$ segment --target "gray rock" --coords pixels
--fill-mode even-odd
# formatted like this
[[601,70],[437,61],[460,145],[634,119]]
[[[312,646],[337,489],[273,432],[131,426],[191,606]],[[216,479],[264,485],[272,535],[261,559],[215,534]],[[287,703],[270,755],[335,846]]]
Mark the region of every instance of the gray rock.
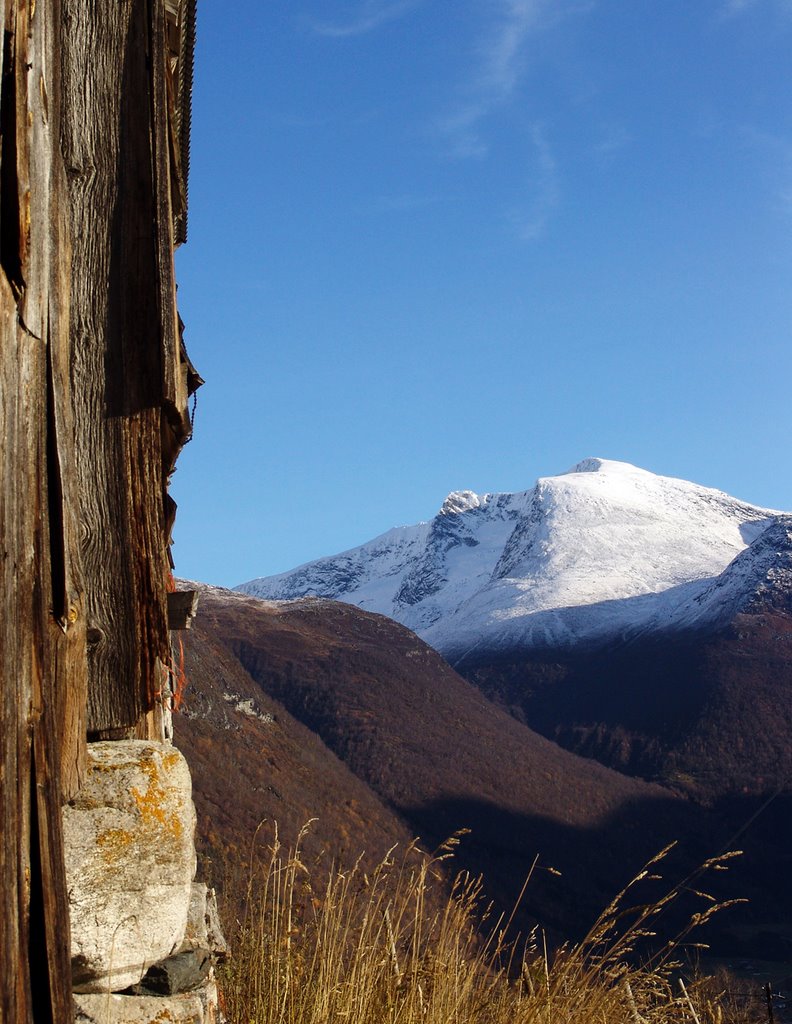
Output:
[[64,809],[64,836],[71,921],[74,988],[80,992],[120,991],[138,982],[151,964],[166,958],[182,945],[185,933],[195,864],[194,841],[195,813],[191,797],[191,779],[185,758],[170,744],[133,740],[89,744],[89,763],[84,784],[76,799]]
[[75,1024],[166,1024],[214,1024],[218,1021],[216,993],[214,988],[214,1002],[208,1002],[205,993],[190,993],[164,998],[149,996],[122,995],[110,993],[92,994],[75,994]]
[[130,994],[143,995],[173,995],[194,990],[202,985],[208,977],[212,966],[212,955],[208,949],[200,950],[190,949],[152,965],[139,983],[131,988]]
[[228,946],[222,931],[217,906],[215,889],[209,889],[204,883],[194,882],[192,886],[190,904],[184,940],[178,952],[182,952],[191,949],[208,949],[213,953],[216,961],[223,961],[228,953]]

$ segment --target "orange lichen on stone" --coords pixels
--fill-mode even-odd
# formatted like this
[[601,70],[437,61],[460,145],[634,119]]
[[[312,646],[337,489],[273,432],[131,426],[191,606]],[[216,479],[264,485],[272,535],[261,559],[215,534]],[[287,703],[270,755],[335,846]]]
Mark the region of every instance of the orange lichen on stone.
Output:
[[182,836],[183,828],[179,815],[174,811],[168,813],[166,809],[167,795],[161,776],[163,770],[174,767],[179,761],[180,757],[178,753],[171,753],[162,758],[162,763],[159,767],[153,758],[148,758],[140,763],[139,767],[148,776],[149,784],[145,791],[132,786],[131,793],[135,800],[143,823],[149,825],[157,826],[176,841]]
[[118,861],[124,854],[126,850],[134,840],[134,836],[128,829],[110,828],[100,833],[97,837],[97,845],[101,852],[102,857],[106,863],[113,863]]

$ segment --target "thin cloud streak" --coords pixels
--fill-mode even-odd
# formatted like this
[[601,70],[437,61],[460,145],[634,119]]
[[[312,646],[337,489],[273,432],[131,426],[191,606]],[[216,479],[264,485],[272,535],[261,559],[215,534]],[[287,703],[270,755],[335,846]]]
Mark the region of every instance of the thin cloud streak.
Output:
[[725,19],[733,18],[764,5],[770,4],[776,8],[783,16],[788,16],[792,15],[792,0],[725,0],[720,12],[721,17]]
[[546,0],[507,0],[504,18],[484,52],[485,60],[481,84],[490,94],[491,101],[508,97],[515,89],[520,79],[525,61],[524,44],[530,34],[540,27],[543,14],[548,5]]
[[312,30],[318,34],[333,38],[341,38],[362,35],[375,30],[385,23],[395,20],[403,16],[419,5],[424,0],[393,0],[393,2],[376,2],[376,0],[368,0],[360,9],[356,18],[344,24],[334,24],[310,20],[309,24]]
[[439,121],[438,128],[452,142],[455,155],[462,157],[484,157],[489,149],[479,125],[515,95],[526,73],[529,58],[528,43],[562,17],[591,10],[595,0],[499,0],[499,15],[492,25],[488,37],[479,50],[479,62],[467,86],[468,99],[460,104],[455,112]]
[[455,153],[461,157],[483,157],[489,149],[477,130],[479,124],[495,109],[507,101],[514,93],[524,72],[526,60],[525,45],[529,37],[541,26],[543,14],[549,5],[547,0],[503,0],[501,15],[480,52],[480,64],[469,89],[473,97],[454,113],[440,122],[441,132],[453,140]]
[[511,218],[519,237],[524,241],[534,241],[542,236],[553,213],[560,203],[560,187],[558,177],[557,162],[542,125],[536,123],[531,130],[531,136],[536,158],[536,171],[530,184],[534,193],[533,200],[526,210],[514,211]]
[[721,12],[724,17],[732,17],[740,14],[752,7],[756,6],[756,0],[727,0],[723,7]]
[[631,137],[623,126],[614,125],[606,129],[602,137],[592,148],[592,152],[600,166],[604,167],[610,165],[619,153],[627,147],[632,141]]
[[[528,69],[530,42],[561,18],[591,10],[595,0],[500,0],[498,17],[491,26],[490,34],[479,51],[479,63],[468,85],[468,100],[459,106],[456,112],[439,123],[440,132],[451,143],[453,155],[463,159],[484,159],[490,155],[490,143],[486,136],[486,122],[500,109],[516,97]],[[543,236],[551,218],[561,201],[560,181],[555,157],[542,125],[536,122],[529,130],[533,151],[533,171],[526,187],[525,201],[512,209],[508,219],[517,236],[524,241],[533,241]],[[610,140],[609,152],[600,154],[603,160],[610,156],[626,141],[621,138]]]

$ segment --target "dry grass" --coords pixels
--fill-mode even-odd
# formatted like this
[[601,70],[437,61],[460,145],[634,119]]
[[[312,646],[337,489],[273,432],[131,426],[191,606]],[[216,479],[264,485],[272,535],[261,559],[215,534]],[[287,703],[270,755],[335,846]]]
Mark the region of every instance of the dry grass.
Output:
[[[699,892],[702,908],[680,932],[637,965],[636,947],[655,936],[655,920],[676,901],[683,887],[677,886],[656,902],[627,910],[645,879],[655,880],[660,854],[604,912],[583,942],[549,953],[536,933],[524,941],[506,941],[511,921],[489,919],[480,880],[458,874],[450,893],[443,893],[445,863],[459,839],[454,837],[432,857],[420,851],[415,843],[397,858],[393,850],[370,875],[358,863],[347,870],[334,867],[318,892],[299,852],[304,829],[294,849],[285,850],[275,835],[264,856],[253,858],[244,916],[237,923],[233,957],[221,978],[226,1013],[231,1024],[526,1024],[752,1024],[749,1017],[733,1015],[720,991],[710,982],[683,982],[678,957],[691,932],[724,906]],[[715,870],[723,868],[723,857],[705,866]]]

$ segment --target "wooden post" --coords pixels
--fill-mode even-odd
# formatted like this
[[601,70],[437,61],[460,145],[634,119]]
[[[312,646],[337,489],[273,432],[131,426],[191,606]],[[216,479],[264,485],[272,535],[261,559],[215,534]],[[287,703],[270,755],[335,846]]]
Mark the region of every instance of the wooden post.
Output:
[[[84,765],[86,734],[166,736],[169,727],[163,695],[170,657],[167,597],[170,506],[165,511],[167,477],[190,429],[186,403],[190,367],[181,342],[173,276],[174,216],[184,220],[185,183],[170,180],[181,158],[174,147],[164,0],[101,4],[75,0],[0,0],[3,40],[0,50],[0,432],[0,609],[0,981],[0,1024],[71,1024],[72,1012],[68,909],[61,828],[61,804],[78,790]],[[192,28],[195,0],[166,0],[169,18]],[[173,195],[181,196],[177,216],[172,209]]]
[[197,610],[199,595],[198,591],[176,591],[168,593],[168,624],[170,630],[183,630],[190,629]]
[[[133,4],[86,5],[83,0],[61,0],[69,28],[62,53],[64,101],[71,115],[64,124],[63,145],[69,179],[72,231],[74,241],[71,303],[72,376],[75,381],[76,470],[80,493],[82,556],[87,599],[89,676],[88,731],[98,738],[135,730],[153,706],[159,684],[157,664],[168,660],[166,582],[170,569],[164,537],[164,477],[162,442],[163,390],[176,341],[175,289],[172,281],[170,225],[163,225],[159,150],[163,75],[161,36],[164,27],[155,16],[160,0],[137,0]],[[91,69],[92,89],[85,89],[86,67]]]
[[72,1020],[68,912],[62,850],[61,799],[78,787],[84,752],[85,658],[82,590],[73,493],[67,470],[74,456],[68,364],[69,242],[64,220],[65,182],[59,152],[60,106],[58,63],[61,24],[59,0],[3,0],[0,7],[3,24],[0,179],[0,432],[5,450],[0,465],[0,592],[4,620],[0,640],[0,904],[0,1023],[21,1024],[42,1020],[63,1024]]

